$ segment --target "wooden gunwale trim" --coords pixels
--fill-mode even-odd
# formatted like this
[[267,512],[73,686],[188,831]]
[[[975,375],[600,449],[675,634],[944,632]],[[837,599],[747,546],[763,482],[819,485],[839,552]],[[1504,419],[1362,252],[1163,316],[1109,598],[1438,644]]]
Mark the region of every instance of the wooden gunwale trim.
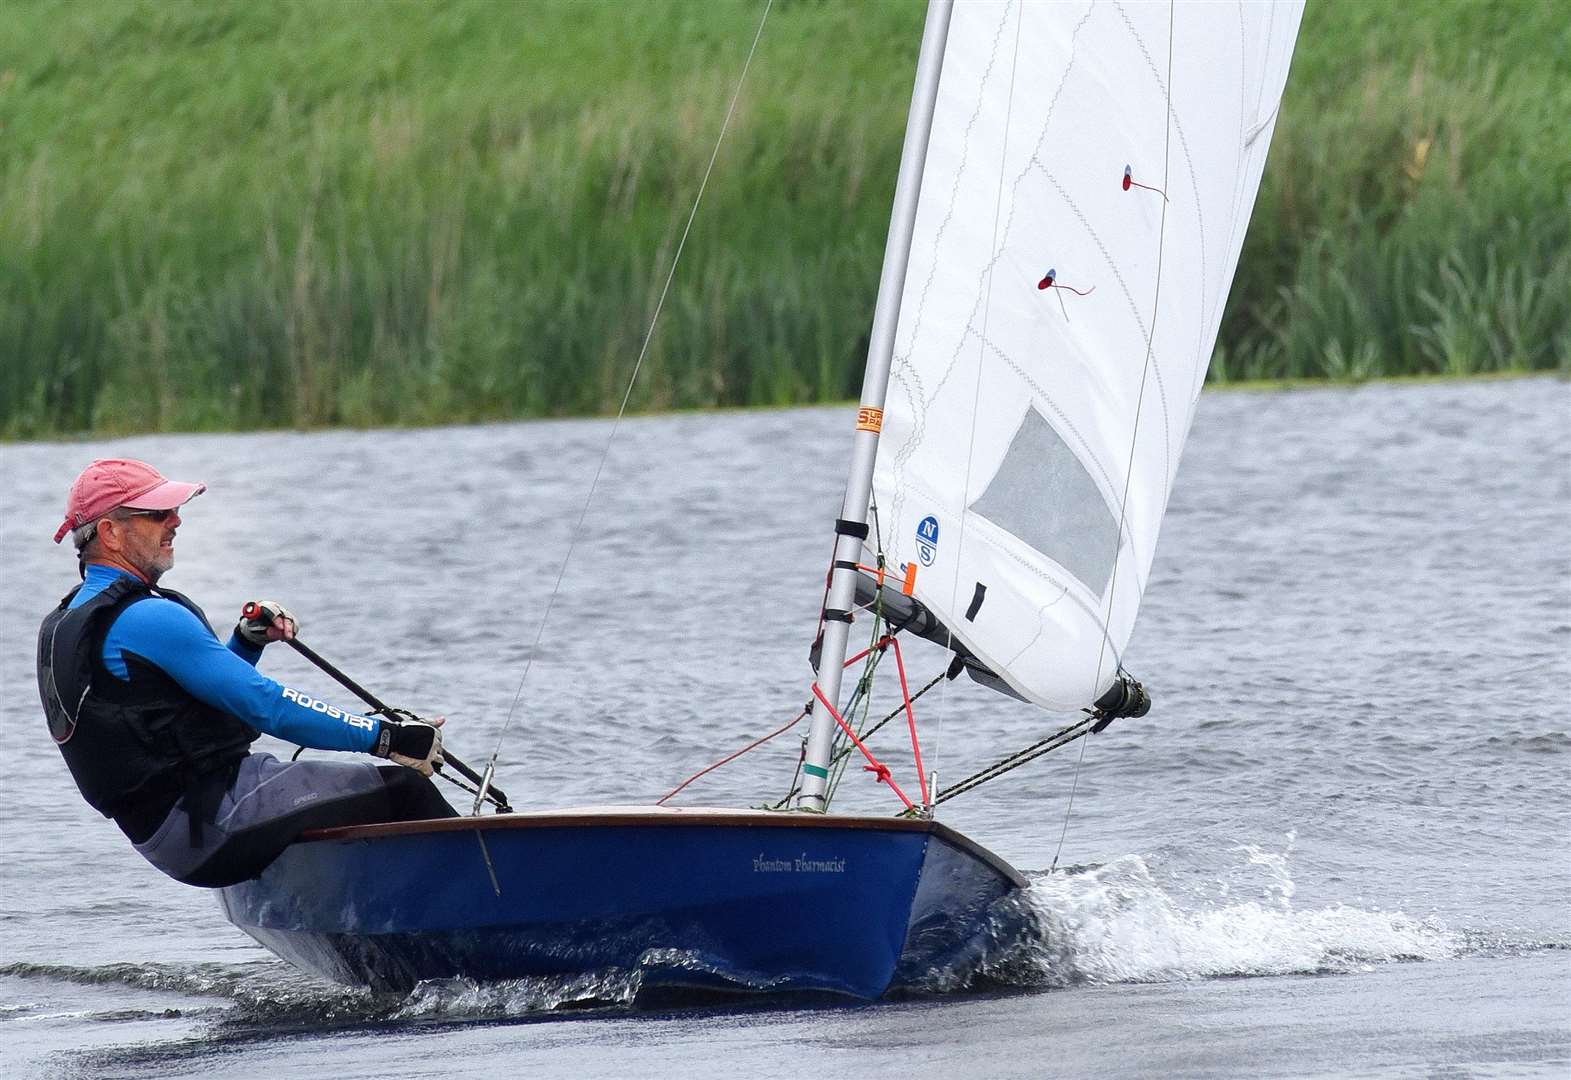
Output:
[[1010,881],[1017,888],[1026,888],[1029,882],[1019,871],[1001,857],[965,835],[941,823],[933,822],[933,836],[937,839],[944,841],[988,865]]
[[1026,887],[1027,880],[1001,857],[942,822],[913,818],[787,813],[728,812],[672,813],[668,811],[593,813],[570,812],[477,816],[340,827],[308,831],[296,842],[349,841],[469,831],[484,832],[534,829],[615,827],[682,828],[706,827],[783,829],[822,828],[908,833],[926,833],[986,863],[1017,887]]
[[578,827],[703,827],[707,826],[781,828],[825,827],[904,832],[928,832],[945,827],[924,819],[784,813],[767,815],[747,812],[687,814],[653,811],[647,813],[633,812],[604,813],[532,813],[512,815],[471,816],[309,830],[301,835],[301,841],[364,839],[449,832]]

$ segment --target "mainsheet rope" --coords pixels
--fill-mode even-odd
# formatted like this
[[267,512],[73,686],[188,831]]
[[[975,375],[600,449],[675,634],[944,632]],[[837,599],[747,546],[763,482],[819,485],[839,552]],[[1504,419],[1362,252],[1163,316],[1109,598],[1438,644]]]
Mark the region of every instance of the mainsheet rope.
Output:
[[1098,719],[1094,714],[1066,727],[1043,739],[982,769],[949,787],[935,797],[935,805],[974,789],[1064,745],[1088,734]]
[[[652,316],[610,433],[587,492],[552,591],[547,601],[519,683],[485,773],[488,782],[494,771],[504,740],[512,722],[550,614],[560,590],[565,573],[582,530],[592,499],[625,413],[701,202],[737,105],[773,2],[767,0],[693,204],[672,260],[669,271]],[[477,798],[476,813],[482,800]]]

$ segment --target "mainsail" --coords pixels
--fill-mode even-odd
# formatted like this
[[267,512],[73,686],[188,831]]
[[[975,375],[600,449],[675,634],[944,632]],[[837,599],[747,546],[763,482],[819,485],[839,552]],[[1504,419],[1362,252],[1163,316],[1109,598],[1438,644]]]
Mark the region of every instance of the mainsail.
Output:
[[1253,206],[1300,20],[1301,2],[1050,3],[972,0],[956,5],[949,25],[904,287],[874,477],[874,538],[894,565],[918,564],[915,596],[979,659],[1025,699],[1069,711],[1090,704],[1112,684],[1134,625],[1165,509]]

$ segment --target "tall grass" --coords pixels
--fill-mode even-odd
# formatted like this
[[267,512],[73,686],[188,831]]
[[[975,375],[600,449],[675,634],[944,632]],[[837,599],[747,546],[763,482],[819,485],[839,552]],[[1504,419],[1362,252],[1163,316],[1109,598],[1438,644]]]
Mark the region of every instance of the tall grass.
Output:
[[[604,411],[619,401],[761,9],[756,2],[287,4],[39,1],[10,3],[0,21],[0,434],[441,421]],[[1571,109],[1571,30],[1552,4],[1311,2],[1263,190],[1224,326],[1214,375],[1246,378],[1563,367],[1571,347],[1571,160],[1562,129]],[[856,392],[922,16],[917,3],[777,3],[638,386],[635,408],[841,399]]]
[[1571,25],[1563,7],[1552,2],[1427,0],[1396,5],[1310,0],[1267,169],[1213,362],[1212,378],[1358,377],[1567,368],[1571,342]]

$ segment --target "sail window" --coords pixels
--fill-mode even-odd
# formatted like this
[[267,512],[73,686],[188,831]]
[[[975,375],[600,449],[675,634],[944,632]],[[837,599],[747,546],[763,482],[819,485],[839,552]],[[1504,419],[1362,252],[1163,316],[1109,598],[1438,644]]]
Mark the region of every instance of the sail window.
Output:
[[1028,410],[995,475],[970,509],[1059,564],[1098,596],[1103,595],[1112,573],[1118,546],[1118,522],[1088,471],[1048,421],[1035,408]]

